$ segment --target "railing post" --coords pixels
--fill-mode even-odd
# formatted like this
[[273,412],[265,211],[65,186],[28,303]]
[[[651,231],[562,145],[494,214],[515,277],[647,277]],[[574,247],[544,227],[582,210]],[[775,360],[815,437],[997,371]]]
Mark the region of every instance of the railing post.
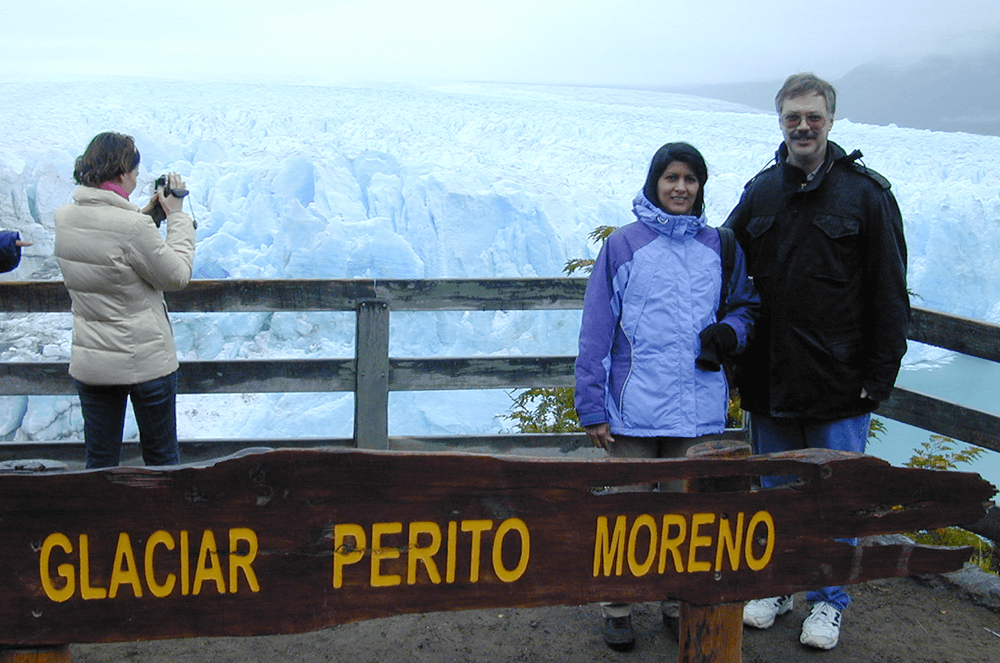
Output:
[[[742,622],[743,602],[705,606],[694,605],[682,601],[680,605],[680,625],[678,663],[740,663],[742,659]],[[710,458],[736,458],[749,456],[751,449],[749,443],[729,440],[700,443],[688,449],[687,457],[703,459]],[[750,491],[750,477],[696,478],[688,481],[687,492],[696,493]]]
[[366,301],[359,304],[357,311],[356,342],[356,372],[354,438],[357,447],[363,449],[388,449],[388,399],[389,365],[388,353],[390,312],[387,301]]

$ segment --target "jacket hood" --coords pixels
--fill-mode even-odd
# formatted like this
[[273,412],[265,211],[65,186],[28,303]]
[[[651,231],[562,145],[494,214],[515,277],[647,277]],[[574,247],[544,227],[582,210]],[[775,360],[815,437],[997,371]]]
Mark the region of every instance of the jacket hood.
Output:
[[678,238],[686,236],[693,236],[703,228],[707,226],[707,220],[703,214],[699,216],[687,215],[677,215],[669,214],[651,202],[641,190],[633,200],[633,211],[637,219],[660,234],[670,237]]

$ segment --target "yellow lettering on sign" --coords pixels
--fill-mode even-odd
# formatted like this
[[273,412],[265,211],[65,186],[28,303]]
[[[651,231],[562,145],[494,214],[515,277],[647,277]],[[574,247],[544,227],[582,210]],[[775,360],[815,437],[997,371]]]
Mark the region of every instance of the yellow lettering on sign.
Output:
[[[687,539],[687,520],[679,514],[665,514],[662,518],[662,530],[659,557],[658,571],[661,575],[666,572],[667,551],[671,553],[670,558],[673,563],[673,568],[678,572],[684,572],[683,557],[680,551],[680,545]],[[669,533],[673,527],[677,528],[677,536],[671,537]]]
[[214,533],[210,530],[204,530],[202,538],[192,591],[193,595],[200,595],[203,583],[210,581],[215,581],[217,592],[223,595],[226,591],[224,577],[222,572]]
[[400,552],[398,548],[390,547],[383,547],[382,536],[388,534],[397,534],[402,532],[403,526],[399,521],[392,523],[377,523],[372,525],[372,541],[370,565],[370,586],[375,587],[389,587],[401,584],[402,578],[398,574],[382,575],[380,566],[383,559],[396,559],[400,557]]
[[[146,589],[154,598],[164,598],[178,592],[183,596],[200,593],[205,583],[214,581],[219,594],[227,593],[226,578],[213,531],[207,528],[203,534],[192,588],[189,582],[191,577],[188,531],[179,531],[179,547],[172,533],[162,530],[154,531],[140,548],[143,554],[141,567],[137,562],[136,549],[128,532],[119,532],[111,564],[98,564],[95,574],[91,550],[91,536],[79,533],[76,552],[67,534],[53,533],[47,536],[40,549],[39,574],[43,591],[50,600],[61,603],[77,596],[84,600],[121,599],[122,587],[130,587],[132,597],[142,598]],[[231,528],[229,532],[229,593],[237,593],[241,573],[251,592],[260,592],[260,584],[253,568],[259,549],[257,534],[250,528]],[[176,573],[162,573],[162,566],[171,562],[180,566],[180,582]],[[92,582],[92,577],[109,579],[107,589]],[[55,556],[67,556],[56,568],[54,577],[51,566],[56,563]]]
[[448,525],[448,536],[446,566],[446,583],[450,584],[454,583],[456,578],[457,556],[458,523],[455,521],[450,521]]
[[[627,558],[629,569],[633,576],[640,577],[648,573],[656,559],[657,549],[657,528],[655,519],[647,513],[636,518],[630,530],[628,542],[628,554]],[[646,559],[641,562],[637,559],[637,540],[641,529],[647,529],[649,539]]]
[[[625,566],[623,562],[627,559],[628,573],[634,577],[641,577],[651,572],[654,561],[658,561],[657,572],[662,575],[669,570],[692,573],[702,573],[712,571],[739,570],[744,559],[749,569],[759,572],[771,562],[776,542],[775,519],[765,510],[754,514],[745,529],[746,515],[741,512],[736,515],[735,529],[729,516],[711,513],[677,514],[663,514],[658,530],[655,516],[648,514],[637,515],[629,525],[629,518],[624,515],[615,516],[612,529],[609,516],[599,516],[596,521],[594,539],[593,576],[622,576]],[[760,526],[764,531],[757,541],[765,548],[760,558],[754,555],[754,539]],[[714,551],[714,562],[698,558],[701,551],[706,548]]]
[[[766,567],[771,560],[775,544],[775,524],[772,516],[767,511],[760,511],[752,517],[747,528],[745,555],[748,567],[754,571],[758,571]],[[754,558],[752,544],[755,536],[757,527],[762,523],[767,531],[766,535],[765,552],[760,558]]]
[[[507,583],[514,582],[522,576],[527,568],[530,556],[530,534],[525,522],[518,518],[511,518],[502,522],[498,528],[493,543],[492,565],[495,573],[500,580]],[[502,549],[505,536],[512,531],[519,533],[520,547],[519,562],[512,571],[504,567],[502,559]]]
[[66,535],[59,533],[54,533],[47,536],[43,543],[40,553],[40,579],[43,590],[48,598],[55,602],[63,602],[68,600],[75,594],[75,569],[72,564],[66,563],[60,564],[56,570],[58,577],[64,581],[62,588],[58,588],[49,573],[53,548],[59,548],[68,554],[73,552],[72,544]]
[[[339,588],[343,587],[343,570],[344,566],[357,563],[362,559],[367,546],[366,532],[360,525],[352,524],[339,524],[334,526],[333,582],[333,588]],[[352,544],[348,545],[347,538],[351,538]]]
[[[348,567],[361,561],[365,555],[370,555],[368,581],[371,587],[391,587],[403,584],[403,574],[389,573],[391,569],[405,569],[405,584],[412,585],[419,583],[421,566],[431,584],[455,583],[459,557],[459,540],[463,533],[470,535],[465,540],[468,544],[469,583],[479,582],[484,570],[492,569],[494,575],[502,582],[514,582],[523,576],[529,564],[531,539],[528,525],[520,518],[510,518],[501,522],[494,532],[494,521],[480,519],[447,522],[447,534],[443,536],[442,526],[435,522],[417,521],[408,523],[396,522],[378,522],[370,524],[370,531],[360,524],[346,523],[335,525],[333,529],[334,549],[333,588],[343,588]],[[387,537],[404,534],[405,530],[406,545],[388,543]],[[505,547],[508,553],[507,563],[511,561],[516,550],[516,563],[511,567],[505,566],[504,553]],[[444,576],[440,567],[442,550],[444,557]],[[487,535],[493,531],[492,541]],[[400,560],[405,556],[405,566]]]
[[478,582],[480,570],[482,533],[490,530],[493,526],[493,520],[463,520],[461,526],[462,531],[472,533],[472,541],[470,559],[470,572],[469,581],[473,583]]
[[131,544],[130,538],[127,533],[121,532],[119,537],[114,560],[108,597],[113,599],[117,597],[119,587],[123,584],[131,585],[134,597],[142,597],[142,589]]
[[[412,585],[416,583],[418,562],[422,564],[432,584],[441,584],[441,576],[436,563],[433,558],[440,550],[442,542],[442,535],[440,526],[432,522],[415,522],[410,524],[408,535],[407,584]],[[430,544],[422,547],[418,544],[421,534],[430,536]]]
[[[230,548],[229,565],[229,593],[236,593],[238,589],[238,580],[239,572],[242,571],[248,585],[252,592],[259,592],[260,586],[252,565],[256,558],[259,547],[257,535],[251,528],[234,528],[229,531]],[[248,550],[246,554],[239,554],[240,542],[247,542]]]
[[725,517],[720,518],[719,527],[718,544],[716,553],[715,570],[720,572],[723,567],[723,558],[724,552],[728,554],[730,568],[735,571],[740,568],[742,542],[745,514],[740,511],[737,518],[736,534],[732,531],[730,519]]
[[626,541],[626,517],[622,515],[616,518],[613,534],[609,533],[608,526],[608,518],[603,516],[598,517],[595,541],[593,569],[593,577],[603,574],[605,577],[610,576],[613,569],[614,575],[621,575],[622,571]]
[[701,536],[700,531],[701,527],[705,525],[709,525],[715,522],[715,514],[705,513],[696,513],[692,515],[691,524],[691,535],[689,544],[688,565],[687,571],[690,573],[695,572],[703,572],[711,570],[711,566],[710,562],[700,561],[696,559],[698,549],[704,547],[710,546],[713,541],[712,536],[708,535]]
[[80,569],[80,581],[81,595],[84,600],[103,599],[107,597],[107,590],[103,588],[93,588],[90,584],[90,570],[89,537],[85,534],[80,534],[79,539]]
[[157,546],[162,545],[169,551],[175,550],[175,543],[173,538],[167,531],[159,530],[151,535],[146,543],[144,559],[144,568],[146,581],[151,593],[158,598],[167,597],[173,590],[177,579],[174,574],[168,574],[163,584],[157,583],[155,575],[155,550]]
[[181,590],[182,595],[186,596],[190,594],[190,559],[189,536],[189,532],[185,530],[180,530],[180,548]]

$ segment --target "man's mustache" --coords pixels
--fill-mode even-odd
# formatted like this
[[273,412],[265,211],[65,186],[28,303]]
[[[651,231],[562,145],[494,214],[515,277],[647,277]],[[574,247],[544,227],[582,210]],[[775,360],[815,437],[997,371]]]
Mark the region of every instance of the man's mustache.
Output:
[[798,132],[793,132],[790,137],[794,140],[803,140],[814,139],[818,136],[814,132],[808,131],[800,131]]

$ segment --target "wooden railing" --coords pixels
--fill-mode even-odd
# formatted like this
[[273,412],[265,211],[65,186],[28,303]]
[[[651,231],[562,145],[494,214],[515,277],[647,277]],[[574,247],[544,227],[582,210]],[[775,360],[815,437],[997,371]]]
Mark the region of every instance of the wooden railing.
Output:
[[[409,358],[389,357],[390,313],[397,311],[573,310],[582,308],[586,278],[544,279],[373,280],[230,280],[194,281],[185,290],[167,295],[171,312],[349,311],[357,315],[354,358],[199,361],[181,363],[178,390],[183,394],[294,392],[355,392],[354,436],[350,439],[184,440],[181,444],[185,459],[208,458],[251,446],[354,446],[367,449],[426,449],[473,446],[499,450],[515,447],[558,447],[572,450],[586,443],[583,434],[498,435],[389,437],[388,432],[388,396],[391,391],[564,387],[573,385],[573,356]],[[1000,417],[897,386],[877,414],[1000,453]],[[914,307],[910,339],[993,361],[1000,361],[1000,326]],[[0,362],[0,395],[75,394],[67,372],[67,362]],[[5,312],[69,312],[70,301],[62,282],[0,282],[0,305]],[[32,457],[58,458],[82,456],[81,441],[0,442],[0,459]]]

